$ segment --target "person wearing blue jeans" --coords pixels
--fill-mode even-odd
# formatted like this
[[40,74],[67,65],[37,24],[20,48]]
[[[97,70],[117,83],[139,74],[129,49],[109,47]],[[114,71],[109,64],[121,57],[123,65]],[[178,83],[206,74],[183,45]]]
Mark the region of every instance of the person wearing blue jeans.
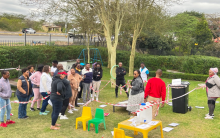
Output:
[[[9,81],[9,79],[8,79],[10,75],[9,71],[3,70],[1,74],[2,74],[2,78],[0,80],[0,110],[1,108],[0,116],[0,120],[1,122],[0,127],[7,127],[7,125],[12,124],[16,123],[15,122],[11,120],[10,119],[11,108],[10,99],[12,93],[11,88]],[[7,120],[5,124],[4,122],[4,118],[5,112],[7,109]]]
[[[19,101],[20,102],[28,102],[31,94],[32,94],[32,85],[30,80],[29,79],[29,70],[27,68],[23,68],[25,69],[22,69],[22,76],[20,76],[17,83],[17,87],[16,94]],[[26,115],[27,103],[26,104],[20,103],[19,105],[18,114],[18,118],[20,119],[24,119],[28,118],[27,113]]]
[[53,105],[53,111],[51,117],[52,118],[51,125],[50,129],[55,130],[61,129],[60,128],[61,124],[56,124],[56,122],[58,118],[59,114],[61,111],[63,103],[63,101],[65,98],[66,92],[66,88],[62,80],[66,77],[67,73],[63,70],[59,70],[57,75],[52,79],[51,92],[50,99]]
[[[43,100],[42,107],[40,113],[40,115],[48,115],[46,114],[50,111],[46,111],[46,108],[48,104],[48,102],[50,98],[51,97],[47,97],[47,98]],[[44,98],[45,97],[50,95],[46,93],[48,92],[41,92],[41,94]]]

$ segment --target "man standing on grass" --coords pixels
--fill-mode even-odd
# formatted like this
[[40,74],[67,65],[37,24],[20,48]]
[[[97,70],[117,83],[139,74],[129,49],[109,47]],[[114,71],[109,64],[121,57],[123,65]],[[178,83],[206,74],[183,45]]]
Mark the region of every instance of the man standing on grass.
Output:
[[76,59],[76,63],[72,65],[72,68],[76,68],[77,64],[80,64],[80,59]]
[[92,83],[93,73],[92,68],[91,70],[90,65],[88,62],[85,67],[82,71],[82,75],[84,76],[83,80],[84,80],[82,84],[83,84],[83,102],[85,103],[90,100],[90,84]]
[[[124,77],[126,75],[126,71],[122,66],[122,62],[119,62],[119,66],[116,70],[116,85],[117,85],[115,89],[116,98],[118,98],[118,88],[121,84],[123,88],[124,85],[124,90],[126,91],[127,90],[127,86],[126,88],[125,83],[126,85]],[[129,96],[128,92],[126,92],[127,96],[128,98]]]
[[52,63],[51,72],[51,76],[54,76],[54,73],[57,69],[58,61],[56,60],[55,59]]
[[140,69],[141,74],[140,74],[143,81],[146,82],[147,82],[147,78],[149,77],[149,70],[146,68],[144,63],[142,61]]
[[[161,79],[160,78],[162,75],[162,70],[160,69],[159,68],[156,72],[156,77],[149,79],[149,80],[146,86],[145,91],[144,101],[146,102],[146,98],[148,97],[147,101],[152,103],[152,104],[156,102],[160,101],[160,99],[161,97],[163,102],[161,107],[164,107],[164,103],[166,95],[166,87],[165,82]],[[156,115],[157,110],[158,104],[157,104],[152,107],[152,116],[154,120]]]

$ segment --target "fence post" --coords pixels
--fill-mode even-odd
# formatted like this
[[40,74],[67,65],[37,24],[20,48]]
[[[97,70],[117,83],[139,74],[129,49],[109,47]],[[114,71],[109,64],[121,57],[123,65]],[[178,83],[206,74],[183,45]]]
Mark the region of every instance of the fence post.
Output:
[[49,46],[51,46],[51,33],[50,36]]
[[69,45],[69,32],[67,38],[68,36],[68,47]]
[[25,32],[25,47],[26,45],[26,30]]

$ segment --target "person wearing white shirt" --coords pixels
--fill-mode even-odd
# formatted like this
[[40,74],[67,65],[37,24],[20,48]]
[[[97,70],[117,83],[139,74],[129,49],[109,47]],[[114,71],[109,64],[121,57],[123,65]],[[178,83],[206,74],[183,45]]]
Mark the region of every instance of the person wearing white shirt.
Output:
[[146,68],[144,63],[142,61],[140,69],[141,75],[141,79],[142,77],[143,82],[147,82],[147,78],[149,77],[149,70]]
[[57,69],[58,61],[56,60],[55,59],[52,63],[51,72],[50,70],[51,75],[52,77],[54,73]]

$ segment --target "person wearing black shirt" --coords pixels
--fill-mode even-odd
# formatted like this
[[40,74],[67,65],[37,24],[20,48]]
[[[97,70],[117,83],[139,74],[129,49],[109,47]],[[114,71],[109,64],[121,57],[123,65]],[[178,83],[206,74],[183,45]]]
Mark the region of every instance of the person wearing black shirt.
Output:
[[93,96],[92,99],[93,101],[94,99],[95,93],[96,91],[96,101],[98,101],[99,91],[100,86],[101,82],[101,80],[103,72],[101,66],[101,64],[99,63],[97,63],[93,71],[93,87],[94,89],[93,90],[94,92],[92,96]]
[[[116,85],[117,85],[115,89],[116,99],[118,96],[118,88],[120,85],[124,86],[125,84],[124,74],[125,75],[126,75],[126,71],[122,66],[122,62],[119,62],[119,66],[116,70]],[[124,88],[125,92],[127,89],[126,85]],[[127,93],[126,91],[127,97],[129,97],[128,91]]]

